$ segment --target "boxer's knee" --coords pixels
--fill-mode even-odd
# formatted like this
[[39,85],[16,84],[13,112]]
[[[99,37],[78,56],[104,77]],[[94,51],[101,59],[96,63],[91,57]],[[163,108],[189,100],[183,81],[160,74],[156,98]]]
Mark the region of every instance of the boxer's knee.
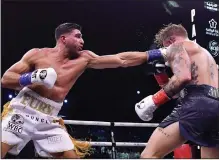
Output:
[[1,158],[4,158],[7,153],[13,146],[9,145],[5,143],[1,142]]
[[70,150],[68,151],[61,152],[55,153],[51,153],[51,155],[55,158],[60,158],[58,159],[66,158],[79,159],[80,158],[76,153],[74,150]]
[[149,159],[147,158],[152,159],[158,159],[163,158],[163,157],[157,154],[150,154],[152,153],[148,154],[144,154],[142,153],[140,157],[142,159]]
[[150,151],[146,149],[141,153],[140,158],[144,159],[148,158],[152,158],[157,159],[165,157],[160,153],[152,150],[150,150]]
[[215,148],[205,147],[201,147],[201,158],[207,158],[211,159],[209,158],[213,159],[212,158],[216,159],[219,158],[219,148]]

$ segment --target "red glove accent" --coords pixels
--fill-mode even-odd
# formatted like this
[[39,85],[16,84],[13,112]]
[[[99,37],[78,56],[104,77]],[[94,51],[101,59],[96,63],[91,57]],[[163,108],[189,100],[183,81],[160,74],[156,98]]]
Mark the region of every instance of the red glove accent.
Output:
[[155,105],[158,106],[159,106],[169,101],[170,99],[167,95],[163,89],[161,89],[161,90],[157,92],[157,93],[153,95],[152,99],[153,99]]
[[159,85],[159,86],[163,87],[162,86],[168,83],[169,79],[168,75],[165,73],[162,73],[158,74],[154,74],[154,76],[156,80]]

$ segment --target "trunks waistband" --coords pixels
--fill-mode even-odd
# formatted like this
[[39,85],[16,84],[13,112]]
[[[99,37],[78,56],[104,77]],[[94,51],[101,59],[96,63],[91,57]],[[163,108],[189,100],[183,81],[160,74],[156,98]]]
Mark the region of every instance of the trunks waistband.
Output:
[[[11,105],[12,107],[14,102],[14,104],[17,102],[18,102],[26,107],[29,107],[42,113],[53,116],[57,116],[59,112],[60,111],[63,104],[63,102],[61,103],[59,103],[41,96],[35,92],[30,89],[26,87],[19,92],[19,94],[11,101]],[[16,106],[16,105],[13,106],[17,107]]]
[[198,96],[199,95],[203,95],[219,100],[219,88],[217,88],[207,85],[188,85],[181,91],[180,92],[180,97],[183,98],[187,95],[189,94],[193,94]]

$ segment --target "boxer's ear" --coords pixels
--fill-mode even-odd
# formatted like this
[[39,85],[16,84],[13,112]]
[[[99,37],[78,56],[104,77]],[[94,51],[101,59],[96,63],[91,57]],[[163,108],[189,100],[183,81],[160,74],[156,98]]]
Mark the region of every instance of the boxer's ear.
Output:
[[66,41],[66,38],[63,34],[60,38],[60,39],[65,45]]
[[169,41],[171,44],[175,42],[176,40],[177,39],[173,36],[170,36]]

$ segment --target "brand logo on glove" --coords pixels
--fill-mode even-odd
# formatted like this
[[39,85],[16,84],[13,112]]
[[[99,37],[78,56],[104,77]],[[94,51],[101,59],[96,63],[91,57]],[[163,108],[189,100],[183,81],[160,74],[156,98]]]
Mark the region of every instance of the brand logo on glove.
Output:
[[8,125],[6,129],[4,130],[20,133],[22,133],[23,127],[20,125],[23,125],[24,121],[24,119],[21,115],[17,114],[16,114],[11,117],[11,121],[8,122]]
[[140,109],[142,109],[146,106],[144,105],[141,106],[142,102],[143,103],[145,102],[143,101],[141,102],[136,106]]
[[47,74],[47,71],[46,70],[42,70],[42,72],[41,70],[39,76],[41,80],[42,78],[42,80],[46,78]]
[[36,78],[36,77],[38,70],[37,70],[33,72],[32,77],[32,78]]

